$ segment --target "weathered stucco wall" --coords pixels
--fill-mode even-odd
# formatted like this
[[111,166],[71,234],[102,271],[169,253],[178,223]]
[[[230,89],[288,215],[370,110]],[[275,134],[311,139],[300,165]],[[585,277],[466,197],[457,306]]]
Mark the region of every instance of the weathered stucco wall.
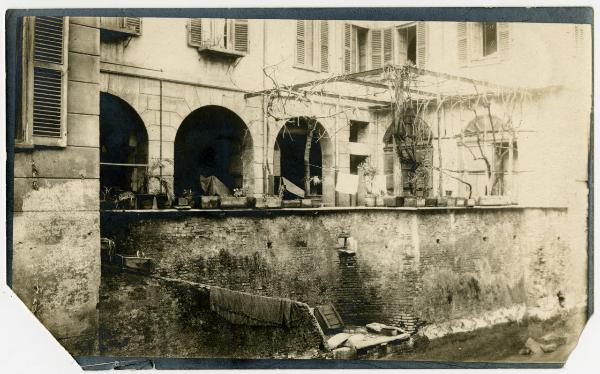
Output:
[[15,152],[14,171],[12,287],[15,292],[68,351],[74,355],[89,355],[97,351],[97,331],[98,317],[97,306],[100,281],[100,222],[98,208],[99,180],[99,63],[100,45],[97,18],[70,17],[69,38],[69,56],[67,118],[67,146],[63,148],[36,148]]
[[[536,306],[542,302],[558,306],[557,294],[560,290],[569,304],[585,300],[585,288],[570,281],[566,260],[569,253],[564,228],[566,209],[477,208],[473,209],[450,209],[412,210],[403,209],[246,211],[230,212],[191,211],[183,212],[103,212],[102,235],[116,240],[118,253],[135,253],[138,249],[156,261],[156,274],[272,296],[288,297],[314,306],[333,302],[347,324],[362,324],[375,321],[398,323],[413,315],[429,321],[440,321],[474,315],[486,311],[517,304]],[[340,256],[335,248],[336,236],[347,229],[358,242],[358,254],[354,257]]]

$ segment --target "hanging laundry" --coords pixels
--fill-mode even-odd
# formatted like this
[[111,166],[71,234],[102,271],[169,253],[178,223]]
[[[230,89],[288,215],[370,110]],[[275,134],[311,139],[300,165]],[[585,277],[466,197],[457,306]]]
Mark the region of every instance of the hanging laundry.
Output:
[[284,326],[289,327],[292,321],[291,312],[293,301],[288,299],[269,297],[251,294],[243,292],[212,286],[210,290],[210,306],[212,311],[234,324],[239,324],[251,326]]
[[385,194],[386,194],[387,190],[387,181],[386,177],[388,176],[381,174],[383,175],[377,175],[374,177],[373,184],[373,193],[380,195]]
[[288,179],[284,177],[281,177],[283,184],[285,185],[285,189],[289,192],[297,196],[301,197],[305,197],[305,191],[301,188],[297,186]]
[[350,194],[352,195],[357,193],[358,189],[359,180],[359,176],[357,175],[342,173],[338,173],[336,186],[335,191],[342,193]]

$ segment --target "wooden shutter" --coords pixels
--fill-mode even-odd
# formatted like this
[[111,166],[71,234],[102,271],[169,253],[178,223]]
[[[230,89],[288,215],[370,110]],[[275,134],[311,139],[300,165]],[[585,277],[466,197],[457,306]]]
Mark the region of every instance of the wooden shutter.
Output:
[[142,21],[140,17],[124,17],[124,25],[126,29],[131,31],[135,33],[137,35],[141,35],[141,33]]
[[296,64],[305,65],[306,40],[305,24],[304,20],[297,20],[296,31]]
[[510,35],[510,23],[501,22],[497,23],[498,43],[498,47],[499,53],[502,58],[508,58],[510,55],[510,46],[511,42]]
[[343,37],[344,43],[343,47],[344,49],[343,59],[344,72],[349,74],[352,70],[352,65],[351,61],[352,57],[351,49],[352,41],[352,26],[346,22],[344,25],[344,39]]
[[383,54],[382,45],[382,30],[375,29],[371,31],[371,69],[379,69],[382,65]]
[[427,49],[428,39],[428,23],[420,21],[421,22],[417,22],[417,34],[416,36],[417,40],[416,44],[417,50],[417,66],[424,67],[427,63],[428,53]]
[[238,52],[244,52],[244,53],[248,52],[249,39],[249,27],[247,19],[234,19],[233,22],[233,45],[234,43],[233,49]]
[[329,71],[329,28],[328,21],[320,21],[320,52],[321,72],[325,72]]
[[188,45],[198,47],[202,46],[203,41],[202,20],[201,18],[193,18],[189,20],[188,29]]
[[457,45],[458,61],[460,66],[463,66],[467,64],[468,58],[467,26],[467,22],[457,22]]
[[398,44],[399,50],[398,52],[399,64],[403,65],[408,62],[406,61],[408,60],[407,53],[407,43],[408,45],[407,36],[407,28],[402,28],[398,30],[399,40]]
[[31,83],[27,85],[32,92],[32,101],[30,117],[34,144],[66,146],[66,101],[67,81],[66,77],[67,71],[67,49],[68,19],[63,17],[35,17],[34,21],[33,42],[33,62],[30,72],[32,76]]
[[471,58],[479,58],[483,57],[483,24],[479,22],[471,22],[467,25],[470,25],[470,33],[471,35],[469,39],[470,49],[469,53]]
[[383,30],[383,61],[384,65],[393,63],[393,28],[388,28]]

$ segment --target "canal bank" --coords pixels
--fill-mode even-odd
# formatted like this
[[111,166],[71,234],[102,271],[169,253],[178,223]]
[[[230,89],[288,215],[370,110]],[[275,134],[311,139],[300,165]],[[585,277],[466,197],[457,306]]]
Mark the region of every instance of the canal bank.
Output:
[[[574,287],[569,254],[568,232],[565,228],[566,208],[513,207],[484,208],[330,208],[263,210],[192,210],[106,211],[101,214],[102,236],[114,240],[117,253],[132,256],[142,253],[154,262],[150,275],[251,293],[257,295],[292,299],[314,307],[332,303],[347,326],[357,326],[378,322],[405,328],[416,322],[437,327],[463,319],[467,320],[504,310],[533,309],[542,305],[552,309],[575,306],[585,295],[585,289]],[[147,355],[149,351],[161,355],[184,357],[234,356],[239,357],[304,357],[322,343],[304,330],[288,331],[224,325],[212,316],[193,291],[147,277],[131,276],[103,270],[100,306],[100,350],[103,355]],[[358,243],[356,253],[349,255],[338,250],[338,238],[346,232]],[[509,317],[488,324],[468,326],[467,331],[515,320]],[[214,347],[213,342],[234,347],[232,351]]]

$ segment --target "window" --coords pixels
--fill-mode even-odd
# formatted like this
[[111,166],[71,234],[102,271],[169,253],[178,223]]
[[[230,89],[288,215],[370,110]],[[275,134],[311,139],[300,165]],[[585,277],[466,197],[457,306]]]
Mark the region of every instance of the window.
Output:
[[142,26],[142,17],[100,17],[101,36],[108,38],[106,39],[113,38],[125,37],[133,35],[141,36]]
[[462,66],[481,60],[486,60],[505,59],[509,57],[511,39],[510,38],[510,28],[508,23],[484,22],[457,22],[457,47],[459,64]]
[[483,52],[483,56],[487,56],[497,52],[497,24],[494,22],[483,22],[482,25]]
[[344,33],[344,72],[351,73],[364,71],[372,69],[377,69],[393,62],[393,44],[392,29],[369,29],[349,24],[345,24]]
[[297,67],[307,68],[312,70],[325,72],[329,70],[329,28],[328,21],[304,20],[296,20],[296,45],[295,62]]
[[67,62],[68,17],[25,17],[22,26],[23,40],[21,76],[21,122],[16,133],[18,145],[29,145],[66,146],[66,128]]
[[416,26],[412,26],[408,27],[403,27],[398,29],[400,44],[400,48],[399,52],[401,64],[410,63],[416,65],[417,61],[416,44]]
[[367,162],[368,158],[368,156],[360,155],[355,155],[351,154],[350,156],[349,154],[350,160],[350,174],[357,175],[359,174],[359,165],[365,162]]
[[364,142],[366,141],[368,126],[368,122],[356,121],[350,120],[350,129],[349,142]]
[[218,52],[238,57],[245,55],[249,50],[249,27],[247,19],[207,19],[195,18],[189,20],[188,29],[188,45],[198,47],[200,51]]
[[428,56],[428,30],[429,26],[427,22],[417,22],[416,24],[412,24],[398,28],[397,28],[399,44],[398,42],[398,49],[399,63],[402,64],[410,63],[422,67],[426,64]]

